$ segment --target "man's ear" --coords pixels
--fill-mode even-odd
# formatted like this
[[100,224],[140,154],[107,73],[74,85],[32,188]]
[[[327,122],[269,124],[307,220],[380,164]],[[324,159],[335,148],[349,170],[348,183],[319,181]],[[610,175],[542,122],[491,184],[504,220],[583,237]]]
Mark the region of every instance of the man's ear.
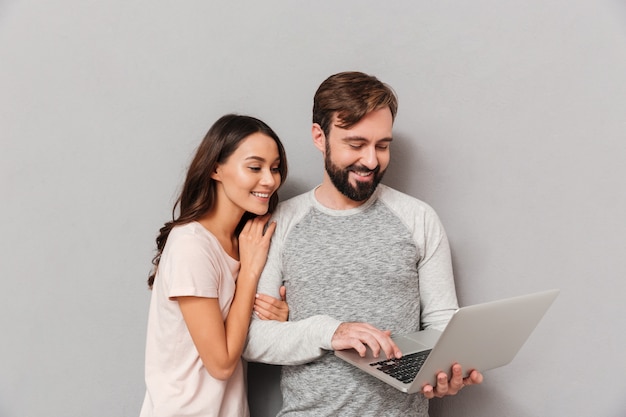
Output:
[[323,153],[325,153],[326,148],[325,144],[326,138],[324,133],[321,127],[318,123],[314,123],[312,126],[312,136],[313,142],[316,148],[317,148]]

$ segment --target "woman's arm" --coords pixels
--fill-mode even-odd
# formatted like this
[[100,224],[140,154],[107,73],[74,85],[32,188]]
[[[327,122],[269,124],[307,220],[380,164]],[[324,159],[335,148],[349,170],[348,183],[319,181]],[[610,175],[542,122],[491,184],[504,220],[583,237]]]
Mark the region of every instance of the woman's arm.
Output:
[[[218,298],[184,297],[178,297],[178,301],[186,324],[195,346],[206,369],[215,379],[228,380],[236,368],[243,346],[243,339],[237,338],[238,334],[243,335],[247,332],[248,321],[229,320],[223,321]],[[235,313],[232,307],[228,317],[232,317],[230,313]]]
[[210,374],[217,379],[224,380],[229,379],[238,364],[243,350],[251,317],[256,291],[257,283],[266,260],[271,236],[275,228],[275,223],[270,224],[265,232],[263,232],[268,216],[262,216],[250,220],[243,229],[239,237],[239,249],[241,266],[237,280],[236,289],[227,318],[223,321],[218,298],[188,297],[177,297],[180,307],[188,329],[205,367]]

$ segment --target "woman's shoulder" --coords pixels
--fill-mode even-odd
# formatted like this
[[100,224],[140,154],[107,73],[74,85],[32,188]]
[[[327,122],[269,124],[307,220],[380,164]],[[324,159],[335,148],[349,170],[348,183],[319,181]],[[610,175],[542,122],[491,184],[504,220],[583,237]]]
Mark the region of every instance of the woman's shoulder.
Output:
[[174,226],[171,231],[168,240],[171,238],[183,238],[187,236],[199,238],[207,237],[203,231],[208,232],[201,224],[195,221],[191,222]]
[[171,246],[190,248],[198,246],[202,247],[213,246],[216,242],[216,238],[205,228],[199,223],[195,221],[184,224],[175,226],[169,234],[167,243]]

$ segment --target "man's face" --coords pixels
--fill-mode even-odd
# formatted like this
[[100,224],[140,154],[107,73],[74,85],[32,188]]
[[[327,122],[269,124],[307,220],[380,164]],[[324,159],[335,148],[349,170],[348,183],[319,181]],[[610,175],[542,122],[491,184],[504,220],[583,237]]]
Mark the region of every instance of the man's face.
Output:
[[345,129],[338,127],[333,123],[326,141],[324,158],[326,171],[333,185],[345,196],[354,201],[360,202],[366,200],[371,196],[382,179],[390,160],[390,152],[389,147],[392,140],[392,128],[393,120],[389,108],[385,107],[371,112],[349,129]]

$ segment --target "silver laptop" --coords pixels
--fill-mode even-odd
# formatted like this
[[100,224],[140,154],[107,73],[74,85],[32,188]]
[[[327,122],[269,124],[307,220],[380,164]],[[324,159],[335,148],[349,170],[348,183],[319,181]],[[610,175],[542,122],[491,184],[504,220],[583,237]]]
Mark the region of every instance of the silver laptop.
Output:
[[407,393],[419,392],[425,384],[435,385],[437,373],[442,371],[449,374],[452,364],[457,363],[461,364],[465,374],[474,369],[482,372],[505,365],[511,362],[535,328],[559,293],[558,289],[546,291],[469,306],[458,309],[442,332],[430,329],[392,337],[403,354],[403,359],[385,360],[383,351],[378,359],[373,357],[369,349],[362,359],[354,349],[335,351],[335,355],[400,390]]

